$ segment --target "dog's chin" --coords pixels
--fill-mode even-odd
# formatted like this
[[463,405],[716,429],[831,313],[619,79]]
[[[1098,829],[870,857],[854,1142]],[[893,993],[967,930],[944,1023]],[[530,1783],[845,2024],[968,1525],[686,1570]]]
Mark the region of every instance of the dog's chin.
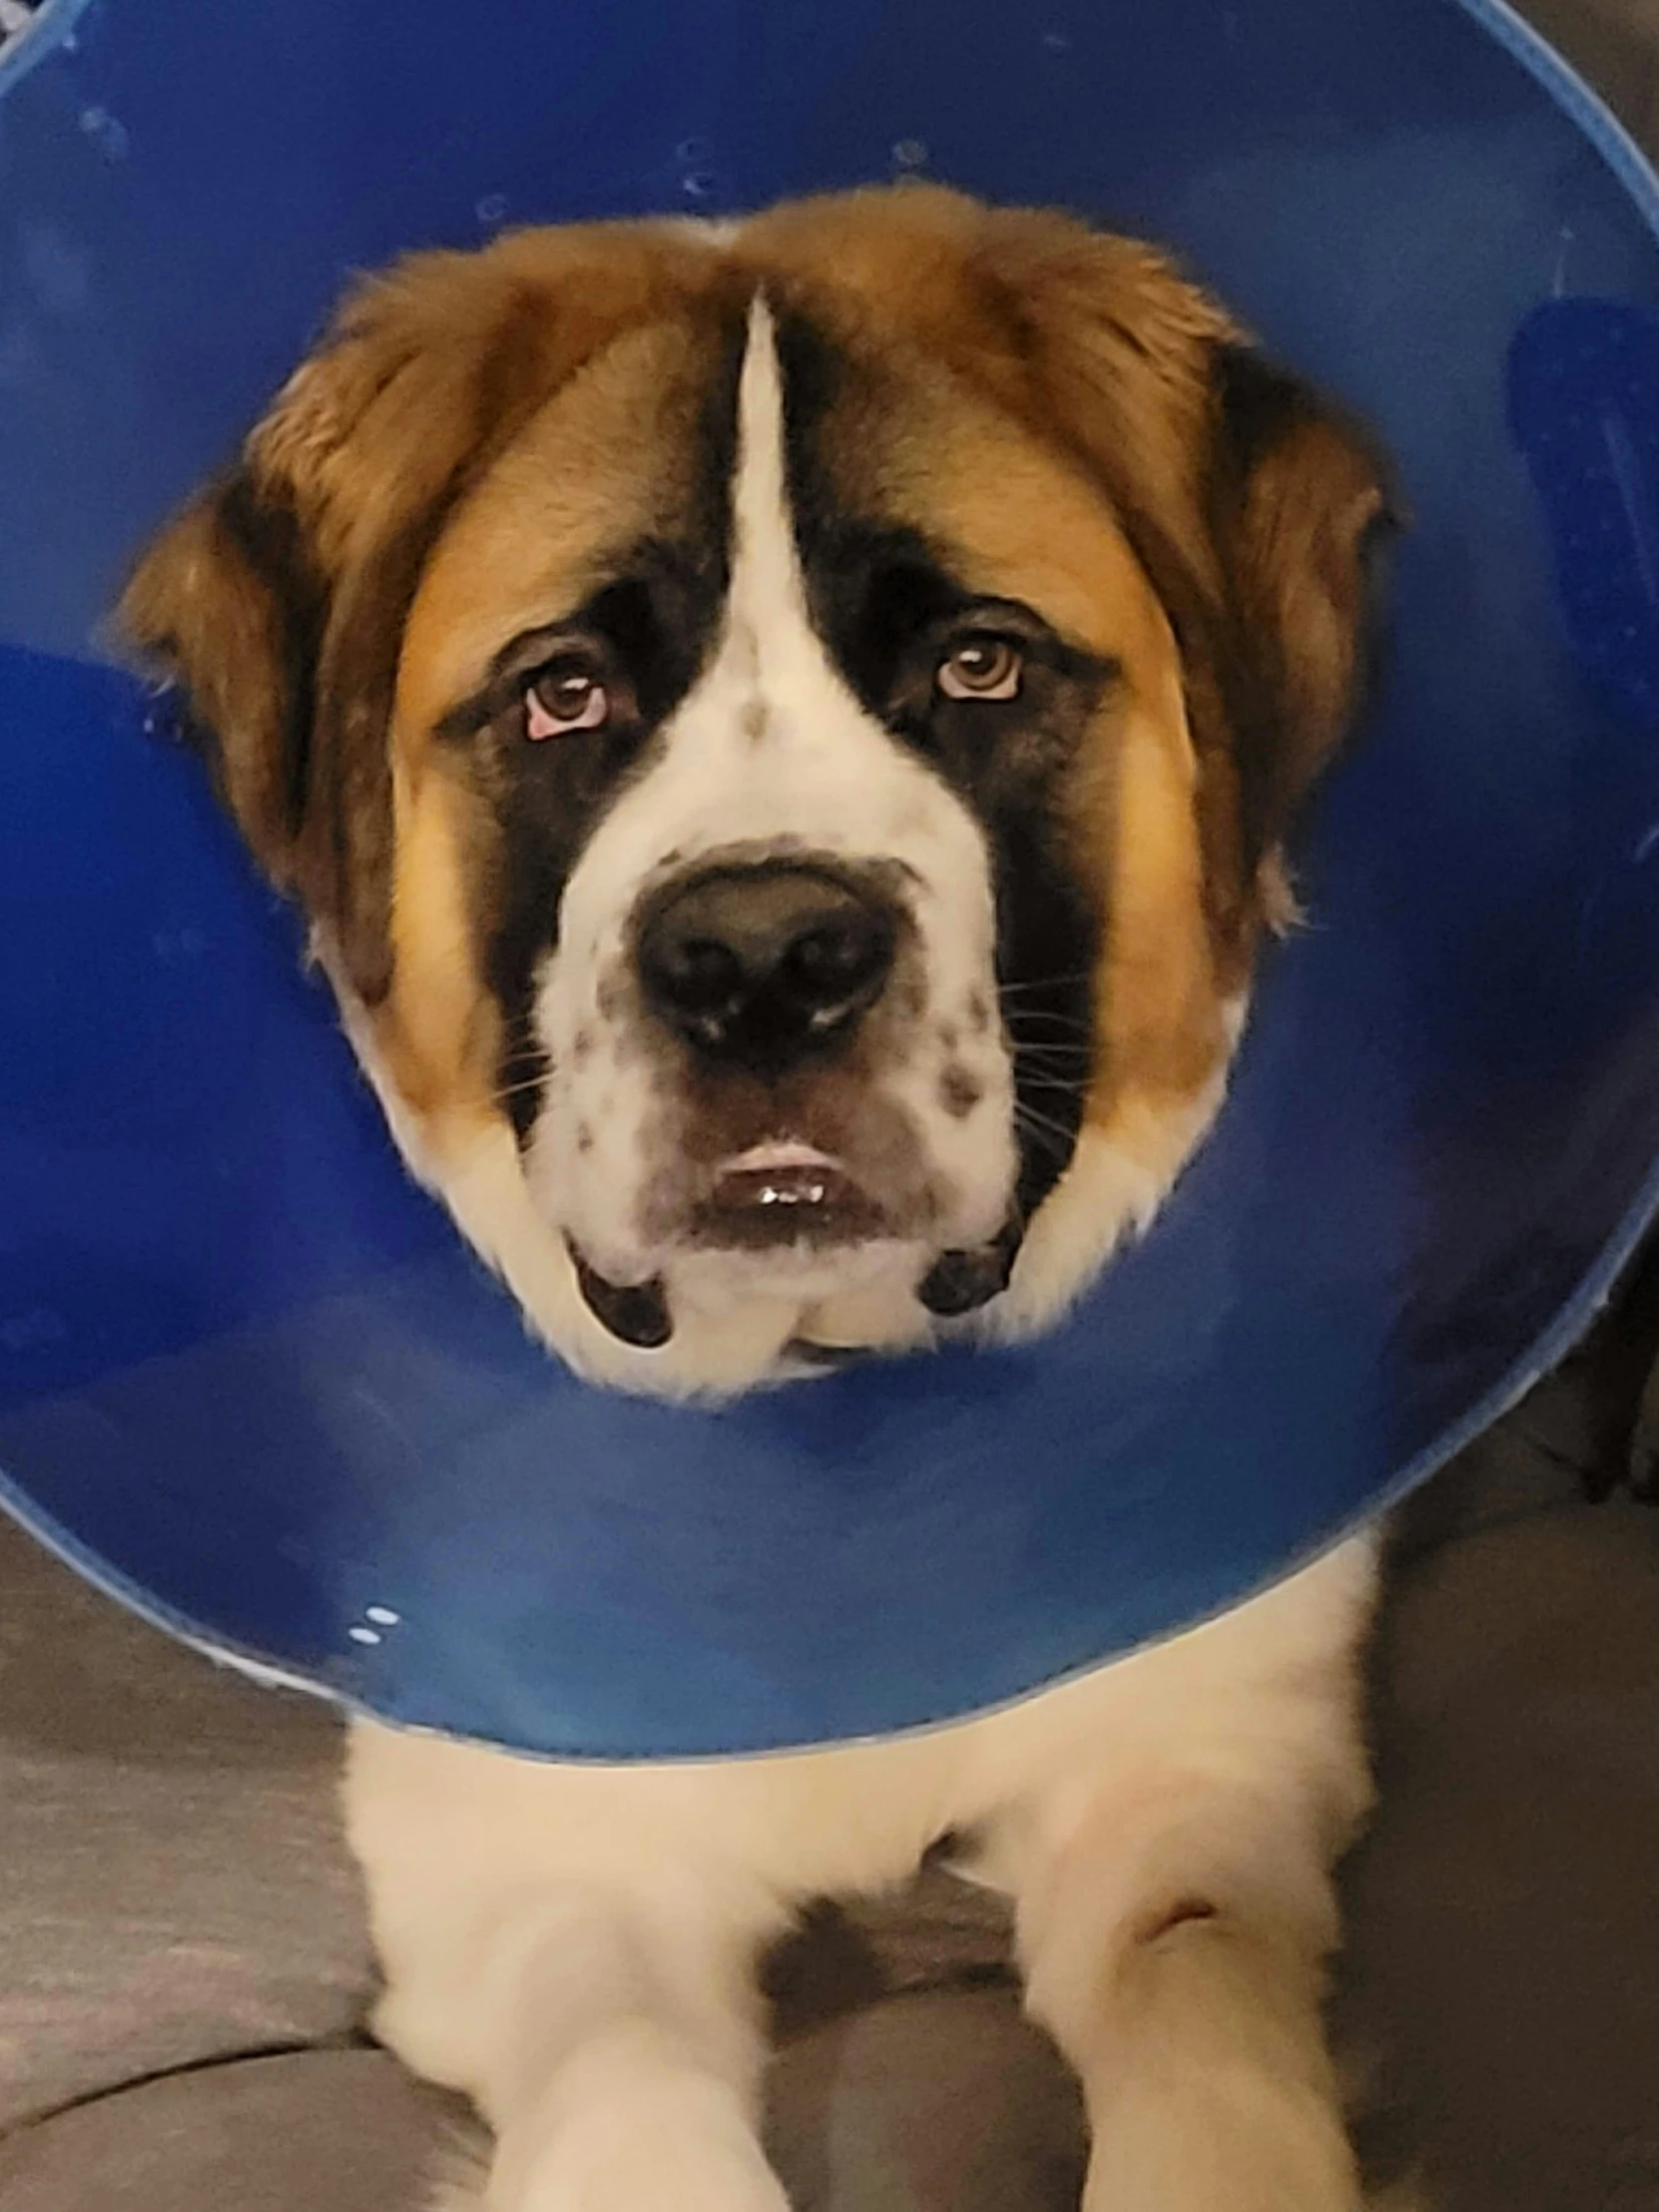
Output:
[[811,1353],[894,1349],[925,1338],[933,1321],[972,1312],[1007,1285],[1015,1242],[1005,1231],[956,1243],[940,1236],[934,1203],[907,1209],[884,1201],[877,1186],[841,1160],[803,1141],[772,1139],[724,1160],[668,1213],[658,1207],[652,1240],[620,1261],[607,1255],[605,1239],[566,1232],[579,1290],[591,1316],[619,1343],[640,1351],[659,1351],[703,1323],[728,1325],[746,1314],[789,1315],[788,1342]]
[[931,1316],[917,1293],[938,1260],[928,1244],[891,1235],[833,1238],[827,1223],[817,1223],[812,1235],[770,1241],[755,1231],[727,1245],[690,1239],[657,1252],[611,1277],[568,1238],[579,1289],[590,1314],[618,1343],[647,1353],[696,1336],[708,1325],[724,1326],[766,1314],[768,1329],[809,1352],[897,1349],[926,1338]]
[[1008,1230],[978,1244],[944,1247],[869,1217],[862,1204],[849,1201],[843,1211],[822,1204],[801,1221],[792,1220],[795,1202],[773,1199],[777,1213],[712,1224],[699,1217],[686,1237],[610,1273],[567,1235],[579,1290],[590,1315],[620,1344],[642,1352],[658,1351],[704,1324],[728,1325],[748,1312],[793,1316],[786,1333],[790,1347],[808,1354],[897,1350],[926,1340],[938,1322],[959,1320],[986,1305],[1008,1285],[1018,1241]]

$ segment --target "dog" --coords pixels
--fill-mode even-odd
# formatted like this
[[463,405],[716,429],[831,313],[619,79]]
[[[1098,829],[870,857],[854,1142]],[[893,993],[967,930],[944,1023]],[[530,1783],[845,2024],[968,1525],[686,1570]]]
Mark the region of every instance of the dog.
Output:
[[[917,185],[791,204],[726,227],[665,220],[512,233],[474,254],[425,253],[359,284],[239,454],[140,560],[121,607],[127,635],[179,688],[233,816],[270,880],[294,898],[399,1146],[556,1353],[603,1386],[718,1398],[852,1357],[1040,1331],[1150,1219],[1217,1113],[1261,946],[1294,915],[1282,848],[1299,805],[1355,718],[1389,494],[1380,453],[1342,411],[1261,355],[1223,307],[1142,243]],[[1344,2212],[1363,2196],[1320,2019],[1324,1971],[1338,1934],[1331,1871],[1370,1799],[1357,1685],[1376,1562],[1359,1539],[1222,1619],[1013,1707],[919,1736],[723,1764],[562,1768],[357,1723],[344,1788],[385,1978],[377,2031],[416,2071],[467,2093],[495,2133],[493,2165],[464,2201],[517,2212],[786,2212],[756,2135],[761,1953],[812,1901],[899,1884],[945,1836],[969,1875],[1009,1896],[1027,2003],[1077,2071],[1092,2131],[1086,2212]]]

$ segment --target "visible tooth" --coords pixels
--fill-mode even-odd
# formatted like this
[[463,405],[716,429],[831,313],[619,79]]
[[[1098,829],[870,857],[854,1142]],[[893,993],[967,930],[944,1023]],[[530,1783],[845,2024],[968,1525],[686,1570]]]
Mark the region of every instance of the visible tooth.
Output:
[[959,1318],[985,1305],[1006,1288],[1020,1244],[1019,1232],[1010,1227],[989,1244],[978,1248],[947,1250],[937,1258],[918,1287],[917,1297],[926,1310],[942,1319]]
[[591,1312],[615,1338],[635,1349],[656,1350],[670,1342],[673,1325],[661,1276],[637,1286],[613,1286],[590,1265],[573,1243],[568,1245],[582,1295]]
[[765,1185],[757,1192],[757,1202],[764,1206],[819,1206],[825,1204],[828,1194],[828,1185],[821,1183],[798,1185]]

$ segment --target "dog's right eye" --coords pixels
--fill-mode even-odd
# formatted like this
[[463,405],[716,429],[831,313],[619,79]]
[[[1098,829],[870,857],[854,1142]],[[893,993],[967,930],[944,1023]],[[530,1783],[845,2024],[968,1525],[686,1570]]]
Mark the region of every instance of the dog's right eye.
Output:
[[1016,646],[1006,638],[988,634],[972,634],[959,640],[938,663],[935,679],[938,690],[948,698],[963,701],[1007,701],[1019,696],[1024,659]]
[[525,735],[536,742],[580,732],[602,729],[611,717],[611,700],[607,688],[590,669],[568,660],[551,664],[533,677],[525,687]]

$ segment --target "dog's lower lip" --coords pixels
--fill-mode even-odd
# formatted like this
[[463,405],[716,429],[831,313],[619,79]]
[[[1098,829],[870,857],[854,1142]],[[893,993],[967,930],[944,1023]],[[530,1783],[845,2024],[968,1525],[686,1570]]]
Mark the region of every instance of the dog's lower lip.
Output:
[[959,1319],[987,1304],[1007,1287],[1021,1240],[1019,1231],[1011,1224],[986,1246],[944,1251],[933,1263],[916,1291],[922,1307],[941,1319]]
[[655,1277],[645,1284],[628,1286],[612,1284],[591,1265],[573,1242],[567,1241],[582,1296],[590,1311],[615,1338],[634,1349],[656,1350],[668,1343],[674,1331],[662,1277]]
[[716,1178],[710,1198],[717,1212],[747,1211],[769,1207],[810,1210],[843,1205],[863,1195],[849,1176],[841,1168],[826,1161],[822,1164],[727,1168]]
[[759,1250],[805,1243],[823,1246],[860,1242],[882,1233],[886,1223],[881,1209],[846,1167],[814,1147],[793,1141],[756,1146],[727,1160],[712,1178],[696,1217],[699,1242]]
[[717,1170],[710,1189],[709,1208],[714,1215],[755,1216],[767,1210],[782,1216],[806,1216],[844,1210],[867,1211],[868,1199],[855,1180],[834,1156],[802,1139],[782,1137],[763,1140],[728,1158]]

